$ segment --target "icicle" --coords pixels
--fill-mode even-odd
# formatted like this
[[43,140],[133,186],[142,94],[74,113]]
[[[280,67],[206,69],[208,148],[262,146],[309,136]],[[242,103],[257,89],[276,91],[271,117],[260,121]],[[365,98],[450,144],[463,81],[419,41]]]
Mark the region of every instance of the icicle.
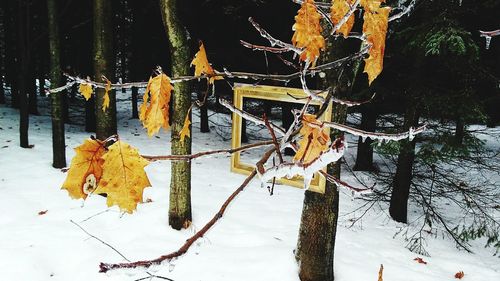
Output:
[[462,0],[459,0],[459,6],[462,6]]
[[366,143],[365,142],[367,138],[366,136],[362,136],[361,139],[362,137],[362,143]]
[[486,49],[488,50],[490,46],[490,44],[492,37],[487,35],[483,35],[485,38],[486,45]]

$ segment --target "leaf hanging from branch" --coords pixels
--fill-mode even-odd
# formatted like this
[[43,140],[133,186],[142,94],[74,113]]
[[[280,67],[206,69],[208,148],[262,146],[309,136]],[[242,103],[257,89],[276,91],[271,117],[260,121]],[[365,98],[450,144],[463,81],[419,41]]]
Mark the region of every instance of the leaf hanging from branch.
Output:
[[217,80],[224,79],[220,76],[214,76],[215,72],[211,65],[209,64],[206,53],[205,49],[204,44],[200,41],[199,51],[196,53],[191,63],[192,67],[194,64],[195,68],[195,76],[208,75],[210,75],[209,82],[211,84],[213,84],[215,80]]
[[85,83],[81,83],[79,86],[79,91],[85,99],[86,100],[88,101],[92,95],[93,94],[93,90],[91,84]]
[[300,55],[300,60],[309,62],[314,67],[321,50],[325,48],[325,40],[321,33],[322,29],[320,23],[321,16],[317,10],[313,0],[305,0],[302,4],[295,18],[295,23],[291,29],[295,31],[292,38],[293,45],[304,49]]
[[163,73],[162,73],[150,79],[143,97],[143,103],[140,107],[140,111],[139,118],[142,122],[144,127],[148,129],[148,136],[152,136],[159,131],[162,126],[165,130],[169,128],[169,105],[172,88],[169,77]]
[[189,116],[190,118],[190,112],[192,107],[190,107],[186,115],[183,126],[180,132],[179,133],[181,142],[184,142],[185,136],[190,137],[190,127],[191,122]]
[[132,147],[128,144],[122,141],[118,141],[109,147],[109,151],[102,157],[104,161],[103,166],[103,173],[96,192],[107,194],[107,206],[117,205],[123,212],[132,213],[136,208],[138,203],[143,201],[143,192],[144,188],[151,186],[148,178],[143,168],[148,165],[149,161],[141,157],[136,149]]
[[103,97],[103,101],[102,108],[103,111],[106,111],[109,106],[110,100],[109,96],[109,92],[111,89],[111,83],[108,79],[106,82],[105,93]]
[[363,32],[371,46],[369,52],[369,56],[365,61],[365,65],[364,72],[368,74],[369,85],[371,84],[376,77],[380,74],[383,68],[383,60],[385,49],[385,42],[388,25],[388,19],[391,8],[387,7],[380,7],[374,8],[370,7],[374,10],[365,10],[364,17]]
[[[328,149],[328,145],[330,141],[330,137],[322,127],[320,122],[317,121],[314,115],[304,114],[302,121],[303,125],[299,133],[302,137],[298,144],[299,148],[294,158],[294,162],[301,162],[305,164],[310,162],[318,157],[320,154]],[[311,124],[316,124],[316,126],[311,126]]]
[[98,140],[90,139],[86,139],[83,144],[75,148],[76,155],[73,157],[68,174],[62,188],[67,190],[72,198],[77,199],[81,198],[86,199],[89,194],[93,193],[97,186],[102,175],[103,169],[102,170],[103,161],[101,157],[106,153],[103,142]]
[[[338,24],[346,15],[349,12],[350,8],[354,1],[352,0],[333,0],[332,3],[330,17],[334,24]],[[347,38],[349,34],[353,27],[355,19],[352,13],[347,20],[336,32],[339,34],[343,34],[344,38]]]

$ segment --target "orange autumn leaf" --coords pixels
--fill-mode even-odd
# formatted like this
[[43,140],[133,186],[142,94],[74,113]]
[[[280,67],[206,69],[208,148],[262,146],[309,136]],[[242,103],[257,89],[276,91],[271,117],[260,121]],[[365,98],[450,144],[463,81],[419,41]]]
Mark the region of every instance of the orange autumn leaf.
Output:
[[180,132],[179,133],[181,142],[184,142],[185,136],[190,137],[190,129],[189,127],[191,123],[189,116],[190,117],[191,106],[186,115],[184,123],[182,128]]
[[[346,15],[349,11],[351,6],[350,5],[354,4],[354,0],[333,0],[332,3],[330,17],[332,21],[335,25],[339,23]],[[349,16],[347,20],[335,33],[342,34],[346,39],[353,27],[355,19],[354,13]]]
[[75,148],[76,155],[72,158],[70,167],[65,181],[63,184],[62,189],[66,189],[71,197],[74,199],[79,199],[81,198],[86,199],[89,194],[93,193],[97,186],[102,175],[102,169],[103,161],[101,157],[105,154],[106,151],[102,141],[91,139],[86,139],[83,144]]
[[385,0],[361,0],[360,3],[360,4],[366,12],[371,12],[379,8],[380,8],[381,3],[385,3]]
[[[191,63],[191,66],[195,65],[195,76],[208,75],[215,75],[215,72],[211,65],[209,64],[205,49],[204,44],[200,41],[199,51],[196,53]],[[209,79],[209,84],[213,84],[215,80],[217,80],[224,79],[220,76],[211,76]]]
[[113,145],[109,146],[108,151],[103,157],[104,162],[102,167],[103,171],[102,177],[95,192],[107,194],[107,206],[117,205],[123,212],[132,213],[136,208],[138,203],[143,203],[143,192],[144,188],[151,186],[144,169],[149,163],[147,160],[140,156],[137,149],[122,141],[116,141]]
[[105,89],[105,93],[103,97],[102,110],[102,111],[106,111],[106,110],[109,106],[110,100],[109,96],[109,92],[111,89],[111,82],[108,80],[107,80]]
[[383,61],[385,49],[385,42],[388,25],[388,18],[391,9],[387,6],[382,8],[378,8],[372,11],[365,11],[364,16],[363,32],[371,46],[369,52],[369,56],[365,61],[365,65],[364,72],[368,74],[369,85],[371,84],[376,77],[380,74],[383,68]]
[[79,85],[79,91],[86,100],[89,100],[92,94],[93,94],[93,90],[91,84],[85,83],[83,83]]
[[140,107],[139,118],[142,122],[144,127],[148,129],[148,136],[152,136],[159,131],[162,126],[165,130],[169,128],[169,105],[171,94],[173,87],[171,86],[169,77],[163,73],[161,73],[155,77],[151,77],[149,81],[143,97],[143,102]]
[[382,264],[381,263],[378,275],[378,281],[383,281],[383,272],[384,268]]
[[322,29],[320,23],[321,16],[317,10],[313,0],[305,0],[302,4],[295,18],[295,22],[291,29],[295,31],[292,38],[293,45],[299,48],[304,48],[300,56],[300,60],[309,62],[314,67],[321,50],[325,48],[325,40],[321,34]]
[[314,115],[306,114],[303,117],[302,123],[303,125],[299,133],[302,137],[298,144],[299,148],[294,157],[294,161],[301,162],[305,164],[311,162],[321,155],[321,153],[327,150],[330,139],[329,134],[327,134],[325,130],[313,125],[321,125],[320,121],[317,121]]
[[462,279],[464,276],[465,275],[463,271],[460,271],[458,272],[453,276],[457,279]]
[[416,261],[421,264],[425,264],[426,266],[427,262],[422,259],[423,258],[418,257],[413,259],[415,260],[413,261]]

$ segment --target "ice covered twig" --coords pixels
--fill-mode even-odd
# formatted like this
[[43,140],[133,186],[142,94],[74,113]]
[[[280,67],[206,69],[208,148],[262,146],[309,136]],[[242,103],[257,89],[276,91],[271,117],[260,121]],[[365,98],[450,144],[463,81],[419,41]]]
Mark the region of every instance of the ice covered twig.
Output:
[[[258,125],[266,125],[264,120],[249,113],[244,111],[237,108],[228,101],[224,99],[220,99],[220,104],[222,105],[231,111],[237,114],[243,118],[249,121],[253,122]],[[269,122],[269,124],[273,130],[283,136],[286,134],[285,130],[281,127],[276,125],[271,122]]]
[[274,178],[291,178],[295,176],[302,176],[304,179],[304,188],[309,188],[313,175],[329,164],[337,161],[344,155],[347,145],[343,138],[337,138],[332,144],[329,149],[324,152],[314,160],[305,164],[300,162],[292,163],[283,163],[267,169],[262,173],[259,170],[259,175],[262,182],[266,182]]
[[350,127],[349,126],[334,122],[326,122],[326,121],[318,124],[314,123],[311,123],[310,126],[315,127],[320,127],[324,126],[341,131],[355,135],[361,137],[364,139],[369,138],[373,140],[384,141],[397,141],[401,140],[406,139],[412,140],[417,134],[421,133],[426,129],[426,125],[421,126],[417,128],[411,128],[405,132],[392,134],[388,133],[384,133],[370,132]]

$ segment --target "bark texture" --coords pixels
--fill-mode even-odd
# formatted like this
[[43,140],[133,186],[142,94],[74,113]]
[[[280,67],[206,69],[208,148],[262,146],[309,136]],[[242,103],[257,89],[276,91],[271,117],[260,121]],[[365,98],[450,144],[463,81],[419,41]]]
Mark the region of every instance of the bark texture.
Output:
[[[179,8],[181,1],[173,0],[160,0],[161,13],[166,32],[169,40],[170,51],[172,64],[172,76],[179,76],[188,75],[189,71],[189,67],[190,57],[186,31],[182,21]],[[187,161],[176,161],[171,164],[170,207],[169,208],[169,225],[178,230],[189,225],[192,219],[191,206],[191,163]],[[191,138],[186,137],[183,142],[180,139],[179,133],[182,128],[186,115],[191,104],[189,87],[189,83],[175,83],[171,103],[171,119],[172,123],[171,128],[171,155],[184,155],[191,154]]]
[[[112,22],[113,16],[112,1],[102,0],[94,0],[94,15],[93,19],[94,29],[94,80],[101,81],[103,75],[109,79],[113,79],[114,75],[113,50],[113,27]],[[102,106],[106,90],[97,88],[95,97],[96,133],[96,138],[103,140],[112,135],[117,134],[116,113],[116,100],[115,93],[112,89],[109,93],[110,102],[109,106],[106,110],[102,110]]]
[[[65,135],[64,122],[62,110],[63,104],[63,95],[67,95],[65,91],[64,91],[50,95],[51,99],[52,134],[53,162],[53,167],[58,168],[62,168],[66,166],[65,143]],[[48,16],[49,47],[50,55],[50,77],[53,89],[62,85],[62,77],[60,63],[60,45],[58,19],[58,13],[56,0],[47,0]]]

